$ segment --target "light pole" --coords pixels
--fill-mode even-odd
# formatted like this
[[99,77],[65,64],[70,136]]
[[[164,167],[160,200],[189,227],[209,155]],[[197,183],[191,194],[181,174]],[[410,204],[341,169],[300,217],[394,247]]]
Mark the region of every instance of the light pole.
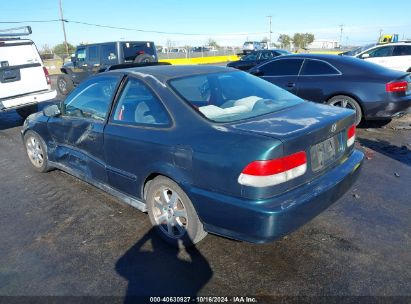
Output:
[[342,47],[342,43],[343,29],[344,25],[342,23],[340,26],[340,49]]
[[61,17],[62,26],[64,37],[64,41],[66,52],[67,58],[69,57],[69,53],[67,39],[65,28],[65,21],[63,17],[62,0],[59,0],[60,17]]
[[266,17],[269,18],[269,48],[271,47],[272,41],[272,17],[271,15]]

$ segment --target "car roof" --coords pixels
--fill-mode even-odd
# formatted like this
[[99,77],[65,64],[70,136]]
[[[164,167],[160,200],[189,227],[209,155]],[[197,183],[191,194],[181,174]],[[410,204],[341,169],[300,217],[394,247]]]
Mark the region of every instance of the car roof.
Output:
[[131,75],[136,75],[141,76],[145,74],[153,76],[162,82],[168,81],[169,79],[186,77],[196,75],[215,73],[223,72],[238,71],[238,70],[221,66],[203,65],[160,65],[158,66],[152,66],[121,69],[108,72],[109,73],[113,73],[118,72]]
[[[355,57],[349,56],[341,56],[334,54],[308,54],[296,54],[284,55],[273,58],[271,61],[281,60],[293,58],[300,59],[312,59],[323,60],[333,65],[342,72],[351,74],[360,73],[370,73],[374,75],[390,75],[394,77],[400,77],[405,73],[387,68],[377,64],[362,60]],[[263,65],[268,62],[260,64]]]

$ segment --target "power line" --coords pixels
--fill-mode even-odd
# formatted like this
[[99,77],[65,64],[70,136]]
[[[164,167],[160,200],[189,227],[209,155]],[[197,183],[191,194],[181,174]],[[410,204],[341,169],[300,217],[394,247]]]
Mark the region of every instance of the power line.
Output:
[[0,24],[4,23],[5,24],[11,24],[36,22],[37,23],[57,22],[61,22],[77,24],[96,27],[114,29],[118,30],[131,31],[160,34],[168,35],[201,36],[224,36],[228,35],[237,36],[256,35],[265,34],[265,32],[245,33],[224,33],[220,34],[204,33],[194,33],[172,32],[149,30],[132,28],[112,26],[110,25],[98,24],[86,22],[74,20],[70,20],[61,18],[62,19],[44,20],[38,20],[16,21],[0,21]]

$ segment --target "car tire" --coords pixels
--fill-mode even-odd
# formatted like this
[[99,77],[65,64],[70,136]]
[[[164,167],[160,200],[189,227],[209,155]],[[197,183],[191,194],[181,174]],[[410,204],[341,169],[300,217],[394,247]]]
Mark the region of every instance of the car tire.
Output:
[[22,117],[20,118],[26,119],[29,115],[33,113],[38,112],[38,105],[36,104],[34,105],[28,106],[16,109],[16,112]]
[[328,105],[337,106],[350,109],[355,110],[356,114],[355,123],[357,126],[361,121],[363,116],[361,107],[357,101],[351,97],[344,95],[338,95],[329,99],[327,102]]
[[154,62],[154,61],[153,57],[147,54],[141,54],[139,55],[135,58],[134,63],[145,63]]
[[33,168],[39,172],[46,172],[51,169],[49,166],[46,146],[43,139],[36,133],[32,131],[28,131],[24,136],[24,143],[27,155]]
[[191,201],[183,190],[172,180],[163,176],[158,176],[151,181],[148,188],[146,199],[146,205],[150,221],[156,231],[165,241],[174,246],[182,248],[183,247],[187,248],[199,242],[207,235]]
[[59,75],[57,79],[57,89],[60,94],[64,96],[68,95],[74,88],[74,84],[71,78],[66,74],[61,74],[63,75]]

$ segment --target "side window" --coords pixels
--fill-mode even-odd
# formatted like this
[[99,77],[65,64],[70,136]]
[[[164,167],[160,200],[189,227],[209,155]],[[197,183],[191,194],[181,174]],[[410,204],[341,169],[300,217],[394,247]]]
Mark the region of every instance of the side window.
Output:
[[373,50],[372,50],[369,52],[368,53],[370,57],[384,57],[391,56],[392,52],[392,47],[390,46],[387,46],[383,47],[377,48]]
[[411,45],[399,45],[394,47],[393,56],[398,56],[411,55]]
[[261,56],[260,59],[263,60],[267,60],[273,57],[271,52],[261,52]]
[[306,59],[303,66],[301,75],[311,76],[312,75],[339,75],[340,73],[333,67],[329,64],[325,62],[316,60],[312,60]]
[[301,59],[285,59],[283,60],[276,60],[268,63],[260,67],[261,72],[263,72],[264,76],[297,76],[299,73],[303,60]]
[[77,61],[81,62],[85,61],[86,55],[86,49],[84,48],[78,48],[76,52],[76,55]]
[[110,76],[105,76],[93,78],[80,84],[66,99],[64,102],[63,116],[70,117],[75,117],[91,119],[101,121],[105,119],[109,110],[112,99],[119,81],[120,77],[116,75],[112,75]]
[[160,101],[147,86],[140,81],[135,79],[130,79],[127,83],[123,90],[116,106],[112,120],[114,122],[124,124],[147,125],[164,126],[170,124],[170,119],[165,109]]
[[88,61],[91,62],[98,62],[99,60],[99,47],[97,46],[90,46],[88,49]]
[[101,48],[101,61],[104,63],[113,63],[117,62],[117,55],[116,48],[115,44],[109,44],[105,45],[102,45]]

